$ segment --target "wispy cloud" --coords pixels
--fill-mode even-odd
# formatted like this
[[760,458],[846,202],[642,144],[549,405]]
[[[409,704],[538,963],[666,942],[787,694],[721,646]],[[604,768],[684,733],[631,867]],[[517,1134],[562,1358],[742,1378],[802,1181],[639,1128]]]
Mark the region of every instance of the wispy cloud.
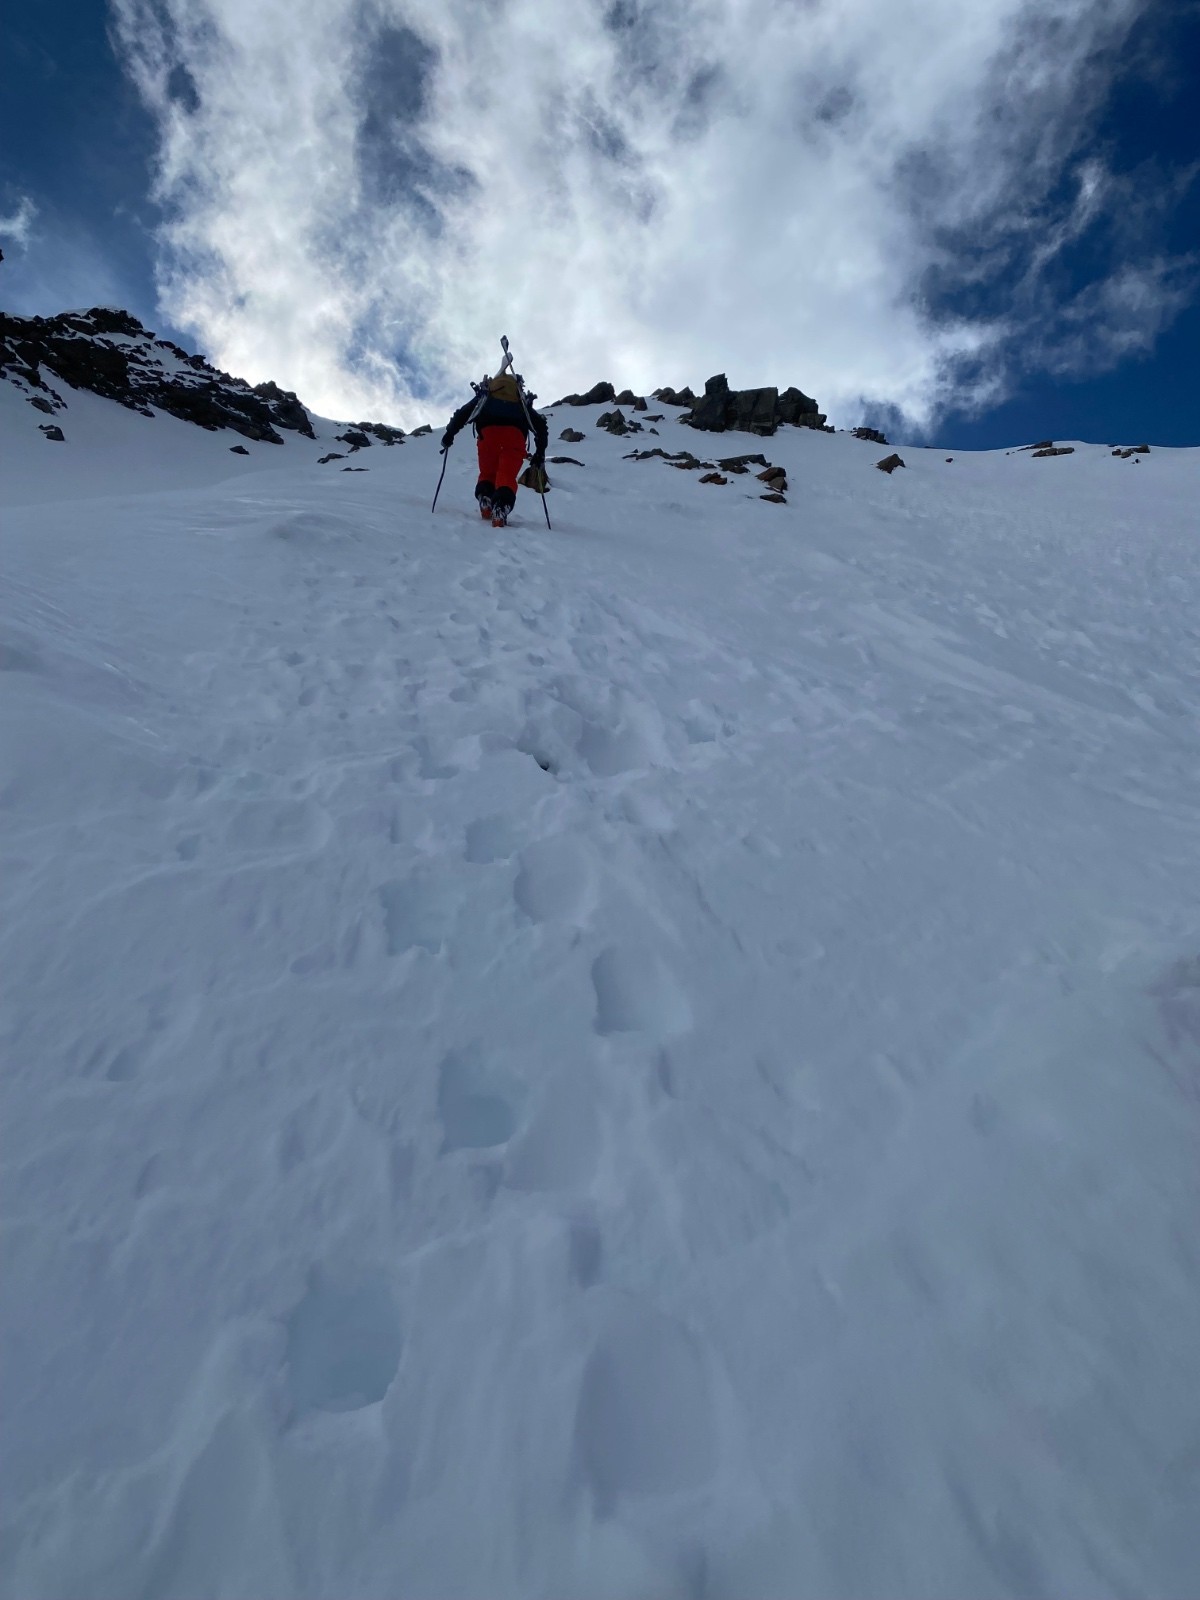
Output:
[[110,245],[98,238],[78,216],[23,195],[14,202],[8,215],[0,215],[0,243],[7,258],[1,268],[5,309],[20,316],[51,315],[62,310],[89,307],[97,303],[130,306],[129,282],[116,265]]
[[26,195],[17,196],[14,209],[6,214],[0,214],[0,241],[5,245],[14,246],[22,250],[28,248],[38,212],[33,200]]
[[[161,131],[158,195],[168,208],[161,269],[162,307],[175,325],[195,332],[218,362],[253,379],[277,377],[328,414],[410,418],[458,394],[507,332],[543,396],[607,376],[624,385],[695,382],[722,368],[735,384],[799,382],[843,422],[867,404],[892,406],[920,427],[947,401],[997,393],[1013,342],[1031,325],[1061,253],[1109,204],[1107,174],[1081,144],[1141,0],[928,0],[907,17],[884,0],[497,0],[112,0],[116,41]],[[1178,293],[1170,265],[1129,262],[1090,292],[1124,307],[1129,339],[1161,327]],[[1047,360],[1093,359],[1079,318]]]

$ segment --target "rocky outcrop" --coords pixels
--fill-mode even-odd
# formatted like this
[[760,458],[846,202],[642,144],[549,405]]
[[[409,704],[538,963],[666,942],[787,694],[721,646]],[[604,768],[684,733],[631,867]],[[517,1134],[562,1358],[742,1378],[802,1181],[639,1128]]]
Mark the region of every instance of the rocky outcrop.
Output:
[[[380,423],[361,422],[356,425],[356,432],[369,435],[377,442],[389,447],[404,442],[406,436],[403,430]],[[365,447],[360,444],[359,448]],[[370,439],[365,442],[370,443]]]
[[[570,394],[555,402],[555,406],[567,405],[578,406],[605,403],[617,403],[616,391],[611,383],[601,381],[585,394]],[[632,404],[632,398],[627,403]]]
[[883,446],[887,446],[889,442],[881,431],[868,427],[860,426],[852,429],[851,434],[854,438],[874,443]]
[[876,468],[890,475],[897,468],[905,468],[905,464],[899,454],[893,454],[876,462]]
[[[746,431],[765,436],[773,434],[781,424],[824,429],[827,422],[816,401],[793,386],[781,392],[773,386],[747,390],[731,390],[723,373],[708,379],[703,396],[697,397],[689,387],[677,391],[665,386],[652,392],[657,401],[684,409],[688,413],[677,419],[703,432]],[[648,402],[627,389],[617,395],[611,383],[599,383],[585,393],[568,395],[554,404],[578,406],[609,403],[648,413]],[[608,419],[620,414],[612,412],[599,419],[597,425],[615,431]],[[638,425],[624,418],[626,431],[635,431]],[[646,421],[662,420],[661,414],[647,415]]]
[[695,405],[697,398],[688,386],[678,392],[667,386],[653,391],[653,397],[661,402],[680,407],[691,407]]
[[776,504],[786,504],[787,477],[785,468],[771,464],[762,454],[741,455],[722,459],[717,463],[702,461],[688,451],[668,452],[658,447],[633,452],[624,459],[642,461],[658,458],[678,469],[688,471],[702,471],[701,483],[723,486],[728,484],[731,476],[746,475],[754,465],[763,469],[755,475],[766,490],[759,497]]
[[661,458],[669,464],[682,470],[697,470],[714,467],[714,463],[701,461],[689,451],[668,452],[660,447],[653,447],[643,450],[634,451],[623,459],[642,461],[657,458]]
[[1057,447],[1051,446],[1035,449],[1032,453],[1033,458],[1041,458],[1063,456],[1074,452],[1074,447],[1069,446]]
[[271,380],[254,386],[253,393],[267,401],[272,411],[273,418],[278,425],[311,438],[315,437],[307,411],[294,393],[283,390]]
[[624,435],[630,433],[643,431],[641,423],[624,418],[623,412],[615,410],[597,417],[596,426],[615,435]]
[[270,382],[254,387],[217,369],[168,340],[159,340],[128,312],[98,306],[83,312],[28,318],[0,314],[0,374],[25,392],[32,405],[45,412],[63,410],[66,404],[55,383],[101,395],[149,417],[160,410],[213,431],[228,428],[246,438],[282,444],[278,428],[313,437],[312,421],[295,395]]
[[[825,416],[820,412],[815,401],[794,387],[780,393],[774,386],[740,391],[730,390],[725,374],[718,374],[706,382],[704,395],[693,403],[689,414],[679,420],[701,431],[744,431],[766,436],[773,435],[781,423],[818,428],[825,427]],[[667,392],[659,391],[656,397],[668,401]]]
[[585,437],[584,433],[571,428],[567,428],[562,431],[559,436],[560,440],[565,442],[572,443],[581,442]]

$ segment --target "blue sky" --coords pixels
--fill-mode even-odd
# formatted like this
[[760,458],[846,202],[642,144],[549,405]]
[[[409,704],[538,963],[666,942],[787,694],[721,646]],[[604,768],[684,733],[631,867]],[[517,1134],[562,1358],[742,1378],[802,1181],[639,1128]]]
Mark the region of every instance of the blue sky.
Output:
[[[775,52],[790,75],[764,79],[761,55],[732,60],[728,40],[671,28],[675,6],[572,0],[575,38],[567,49],[520,0],[506,12],[508,46],[539,42],[547,67],[535,85],[512,73],[523,125],[506,136],[513,162],[477,161],[476,79],[495,81],[484,38],[478,68],[461,65],[472,22],[455,0],[391,0],[388,25],[369,33],[354,0],[258,0],[260,18],[279,5],[280,67],[273,105],[260,96],[262,39],[219,34],[202,0],[63,0],[10,10],[0,71],[0,213],[12,223],[0,279],[3,306],[26,313],[110,301],[253,379],[273,375],[313,403],[390,416],[461,387],[504,326],[553,384],[698,382],[721,366],[735,383],[798,382],[848,422],[859,416],[960,449],[1005,446],[1044,437],[1200,445],[1200,177],[1200,117],[1200,6],[1188,0],[1108,0],[1120,23],[1081,40],[1082,19],[1106,9],[1102,0],[1070,17],[1071,0],[1047,0],[1006,40],[1002,0],[991,36],[968,37],[924,91],[937,113],[908,102],[867,40],[801,36],[779,21]],[[270,199],[294,179],[303,198],[318,186],[296,163],[327,136],[316,172],[342,175],[299,224],[296,194],[271,215]],[[256,207],[274,248],[247,245],[238,203]],[[819,108],[798,137],[777,109],[790,96]],[[863,175],[885,136],[907,151],[887,173]],[[334,60],[326,25],[338,8],[339,38],[361,27],[361,44]],[[1068,62],[1033,93],[1039,52]],[[668,75],[686,41],[694,55],[685,80]],[[795,175],[784,182],[768,147],[773,136]],[[991,94],[986,116],[967,133],[967,108]],[[813,269],[809,257],[828,231],[831,260]],[[698,186],[720,201],[714,214],[694,202]],[[764,25],[791,9],[763,3]]]

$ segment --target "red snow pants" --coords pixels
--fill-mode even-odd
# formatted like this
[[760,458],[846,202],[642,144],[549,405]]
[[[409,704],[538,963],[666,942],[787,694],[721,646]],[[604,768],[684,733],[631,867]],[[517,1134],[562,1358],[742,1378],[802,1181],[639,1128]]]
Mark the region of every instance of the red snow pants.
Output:
[[479,485],[490,485],[493,491],[507,490],[509,494],[499,497],[510,505],[515,501],[518,477],[524,462],[526,450],[525,435],[519,427],[505,425],[490,425],[480,431],[478,439]]

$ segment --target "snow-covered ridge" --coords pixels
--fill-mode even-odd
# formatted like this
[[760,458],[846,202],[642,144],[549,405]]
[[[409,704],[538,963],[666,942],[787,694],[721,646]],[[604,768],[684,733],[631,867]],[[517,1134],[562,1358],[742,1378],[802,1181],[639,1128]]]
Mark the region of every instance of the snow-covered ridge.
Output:
[[96,307],[84,312],[67,312],[51,318],[0,315],[0,375],[26,394],[31,405],[50,416],[67,408],[55,381],[112,399],[149,417],[158,409],[209,429],[228,428],[249,439],[283,443],[279,429],[314,437],[309,415],[295,395],[270,382],[253,386],[211,366],[201,355],[190,354],[172,341],[157,338],[129,313],[116,308]]

